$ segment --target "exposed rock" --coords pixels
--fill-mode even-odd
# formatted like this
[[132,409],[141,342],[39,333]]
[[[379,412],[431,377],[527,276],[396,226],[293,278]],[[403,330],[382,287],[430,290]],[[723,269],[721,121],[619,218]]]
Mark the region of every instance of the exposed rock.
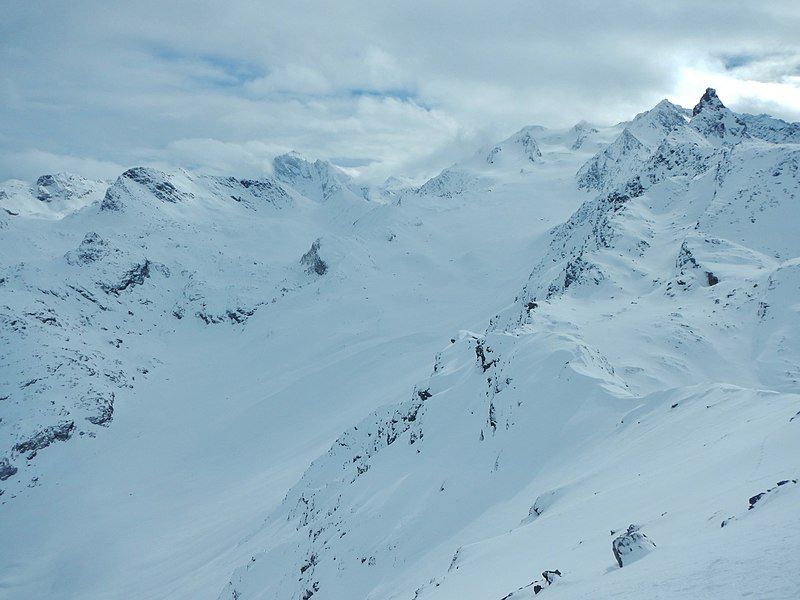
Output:
[[539,495],[529,510],[528,517],[522,522],[528,523],[534,520],[548,509],[558,499],[561,494],[561,490],[552,490]]
[[[204,304],[202,309],[194,314],[207,325],[229,322],[235,324],[241,324],[246,322],[248,318],[255,314],[257,308],[246,308],[238,307],[235,309],[228,309],[222,314],[214,314],[207,312]],[[172,315],[179,319],[183,318],[186,310],[179,306],[172,310]]]
[[292,205],[292,199],[283,187],[276,181],[270,178],[254,179],[238,179],[234,177],[223,177],[211,176],[206,180],[211,183],[211,187],[222,196],[226,196],[247,207],[255,210],[265,203],[270,204],[277,208],[284,208]]
[[114,284],[100,284],[100,287],[107,293],[117,295],[121,292],[135,286],[143,284],[145,279],[150,277],[150,268],[151,264],[149,260],[145,260],[144,263],[134,265],[131,269],[124,274],[118,283]]
[[70,200],[76,198],[84,198],[90,195],[95,184],[100,182],[91,182],[79,176],[67,173],[58,173],[54,175],[50,174],[40,176],[37,180],[32,190],[35,197],[41,202],[48,203],[58,200]]
[[763,114],[759,115],[741,114],[740,117],[747,127],[748,133],[753,137],[774,143],[800,143],[800,123],[791,123]]
[[450,198],[455,195],[459,195],[473,188],[478,184],[478,180],[476,176],[458,167],[452,167],[442,171],[440,174],[430,179],[416,190],[417,195],[429,195],[444,198]]
[[104,211],[121,212],[124,208],[124,203],[122,199],[124,195],[116,184],[108,188],[101,203],[100,210]]
[[690,126],[710,140],[718,139],[724,142],[735,142],[747,136],[747,127],[744,121],[725,107],[717,96],[714,88],[708,88],[693,110]]
[[0,481],[5,480],[17,473],[18,469],[11,464],[7,458],[0,458]]
[[[555,580],[563,575],[560,570],[556,569],[557,570],[547,570],[542,572],[542,579],[534,581],[529,584],[518,589],[516,591],[506,595],[500,600],[513,600],[517,598],[521,599],[525,597],[530,597],[528,590],[533,591],[533,595],[537,595],[555,582]],[[520,592],[526,592],[523,594]]]
[[306,273],[311,274],[324,275],[328,269],[327,263],[319,256],[319,252],[321,245],[321,240],[317,239],[312,245],[309,251],[304,254],[301,258],[300,263],[306,266]]
[[536,163],[542,155],[541,151],[529,128],[525,128],[515,134],[510,138],[500,144],[495,146],[490,150],[485,159],[486,163],[490,164],[494,164],[496,159],[502,152],[504,147],[512,147],[531,163]]
[[561,577],[562,575],[561,570],[555,569],[557,570],[547,570],[541,573],[544,580],[548,585],[553,584],[557,577]]
[[583,165],[576,175],[579,188],[602,191],[612,189],[621,183],[620,179],[626,179],[636,166],[643,164],[649,153],[648,148],[626,128],[615,141]]
[[86,420],[96,425],[107,427],[113,418],[115,394],[113,392],[108,396],[98,395],[87,400],[97,406],[97,414],[86,417]]
[[749,503],[748,510],[755,508],[756,504],[766,497],[773,495],[778,492],[781,487],[788,485],[796,485],[799,481],[796,479],[790,479],[777,482],[776,486],[770,488],[764,492],[759,493],[749,498]]
[[42,175],[36,180],[36,185],[38,192],[36,198],[43,202],[49,202],[57,192],[58,187],[58,183],[53,175]]
[[715,110],[724,109],[725,107],[718,97],[714,88],[707,88],[700,100],[693,109],[692,116],[696,116],[704,110]]
[[292,152],[275,157],[273,161],[273,167],[276,178],[280,181],[288,184],[307,197],[319,201],[327,201],[333,196],[347,191],[347,184],[349,179],[346,174],[327,161],[316,160],[312,163],[296,152]]
[[76,428],[74,421],[64,421],[57,425],[46,428],[40,431],[29,439],[14,446],[14,451],[21,454],[28,453],[28,458],[33,458],[38,451],[50,445],[56,441],[67,441],[72,435]]
[[169,181],[169,176],[165,173],[150,168],[140,167],[135,167],[124,172],[121,177],[129,179],[143,186],[149,191],[158,199],[166,202],[175,203],[185,200],[194,196],[191,193],[180,191]]
[[492,350],[488,346],[484,348],[484,344],[483,340],[477,340],[476,343],[475,350],[476,356],[479,361],[484,372],[497,364],[497,359],[487,360],[487,354],[491,354]]
[[95,232],[88,232],[85,236],[79,247],[75,250],[70,251],[66,253],[65,257],[68,263],[74,265],[89,264],[101,260],[110,253],[107,242]]
[[656,546],[652,541],[639,531],[639,527],[633,524],[631,524],[625,533],[615,538],[612,543],[612,548],[614,556],[620,568],[642,558],[653,550]]
[[286,191],[278,184],[268,179],[251,180],[247,179],[243,179],[238,182],[254,196],[267,201],[279,207],[289,204],[291,201]]
[[579,150],[583,145],[586,140],[591,134],[598,133],[598,130],[592,127],[585,121],[581,121],[574,126],[571,130],[576,134],[576,138],[571,147],[572,150]]
[[148,193],[160,201],[171,203],[178,203],[195,197],[192,193],[178,189],[172,182],[169,174],[151,168],[135,167],[124,172],[112,186],[108,188],[101,204],[101,211],[122,211],[126,205],[123,199],[130,199],[132,190],[138,187],[143,188]]

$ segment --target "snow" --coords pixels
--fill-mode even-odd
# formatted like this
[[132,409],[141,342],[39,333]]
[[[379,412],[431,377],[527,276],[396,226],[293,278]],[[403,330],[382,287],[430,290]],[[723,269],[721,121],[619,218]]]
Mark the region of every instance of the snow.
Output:
[[[530,126],[415,189],[392,182],[383,189],[362,190],[331,164],[291,154],[276,159],[274,176],[255,181],[131,168],[110,186],[60,174],[47,201],[37,198],[39,187],[13,181],[0,186],[0,317],[2,321],[0,455],[19,470],[0,483],[0,598],[291,599],[425,600],[547,597],[552,598],[796,598],[800,592],[799,487],[800,339],[797,324],[800,253],[793,230],[800,183],[792,124],[732,114],[709,89],[694,114],[665,101],[624,124],[604,129],[583,123],[563,132]],[[69,440],[54,437],[32,453],[13,449],[62,423],[73,423]],[[637,551],[619,567],[611,543],[628,531]]]

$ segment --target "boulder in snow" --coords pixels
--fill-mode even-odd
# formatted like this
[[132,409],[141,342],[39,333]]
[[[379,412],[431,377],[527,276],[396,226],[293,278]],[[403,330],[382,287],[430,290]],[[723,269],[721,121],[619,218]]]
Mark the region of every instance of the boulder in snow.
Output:
[[626,532],[616,537],[612,543],[612,550],[620,568],[642,558],[647,554],[653,550],[656,546],[649,538],[639,531],[638,526],[631,524],[628,528]]

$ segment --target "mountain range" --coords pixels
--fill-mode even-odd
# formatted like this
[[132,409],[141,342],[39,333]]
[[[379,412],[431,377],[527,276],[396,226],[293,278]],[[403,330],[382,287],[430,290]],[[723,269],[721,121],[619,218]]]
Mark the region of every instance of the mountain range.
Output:
[[0,186],[0,598],[311,600],[492,600],[534,598],[797,598],[800,594],[800,240],[800,124],[730,111],[710,88],[692,110],[664,102],[611,128],[582,122],[566,130],[529,126],[418,186],[365,186],[332,163],[291,153],[275,158],[271,174],[253,180],[134,166],[109,183],[62,172]]

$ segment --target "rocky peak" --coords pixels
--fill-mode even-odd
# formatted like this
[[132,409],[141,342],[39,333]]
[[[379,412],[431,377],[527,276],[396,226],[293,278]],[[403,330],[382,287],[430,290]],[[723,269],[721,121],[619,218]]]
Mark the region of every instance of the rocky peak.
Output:
[[705,110],[717,110],[726,108],[718,97],[715,89],[708,87],[698,103],[693,109],[692,116],[696,116]]
[[281,179],[291,181],[295,181],[299,179],[311,179],[311,163],[295,150],[290,152],[273,158],[273,167],[276,176]]
[[643,143],[653,147],[657,146],[665,136],[686,125],[689,111],[664,99],[651,109],[639,114],[628,124],[627,129]]
[[716,142],[726,144],[736,143],[744,137],[748,137],[746,124],[742,119],[724,106],[713,88],[708,88],[693,110],[690,126],[713,143]]
[[122,198],[128,198],[138,189],[137,195],[143,191],[145,195],[154,197],[162,202],[175,204],[195,197],[191,192],[181,189],[176,185],[174,176],[156,169],[144,167],[134,167],[125,171],[107,191],[101,205],[101,211],[120,211],[124,209],[125,203]]
[[273,168],[276,179],[291,186],[306,197],[319,201],[326,201],[339,192],[348,189],[349,177],[342,171],[327,161],[317,160],[312,163],[300,154],[294,151],[273,158]]
[[672,128],[685,122],[684,116],[685,110],[681,107],[672,103],[668,99],[663,99],[651,109],[637,116],[633,121],[642,120],[650,121],[654,124],[659,124],[667,128]]
[[79,176],[67,173],[45,174],[38,178],[33,188],[33,194],[40,202],[50,203],[56,200],[69,200],[76,198],[84,197],[90,194],[93,189],[93,183]]
[[520,147],[525,158],[534,163],[538,158],[541,158],[542,154],[537,143],[532,134],[531,128],[525,128],[512,137],[514,143]]
[[503,141],[492,147],[485,155],[484,159],[477,164],[484,162],[491,165],[525,166],[529,163],[536,163],[543,156],[533,133],[540,127],[530,126],[522,129]]
[[36,197],[41,201],[48,202],[55,196],[61,195],[64,191],[64,187],[58,179],[53,175],[41,175],[36,182],[36,188],[38,192]]

